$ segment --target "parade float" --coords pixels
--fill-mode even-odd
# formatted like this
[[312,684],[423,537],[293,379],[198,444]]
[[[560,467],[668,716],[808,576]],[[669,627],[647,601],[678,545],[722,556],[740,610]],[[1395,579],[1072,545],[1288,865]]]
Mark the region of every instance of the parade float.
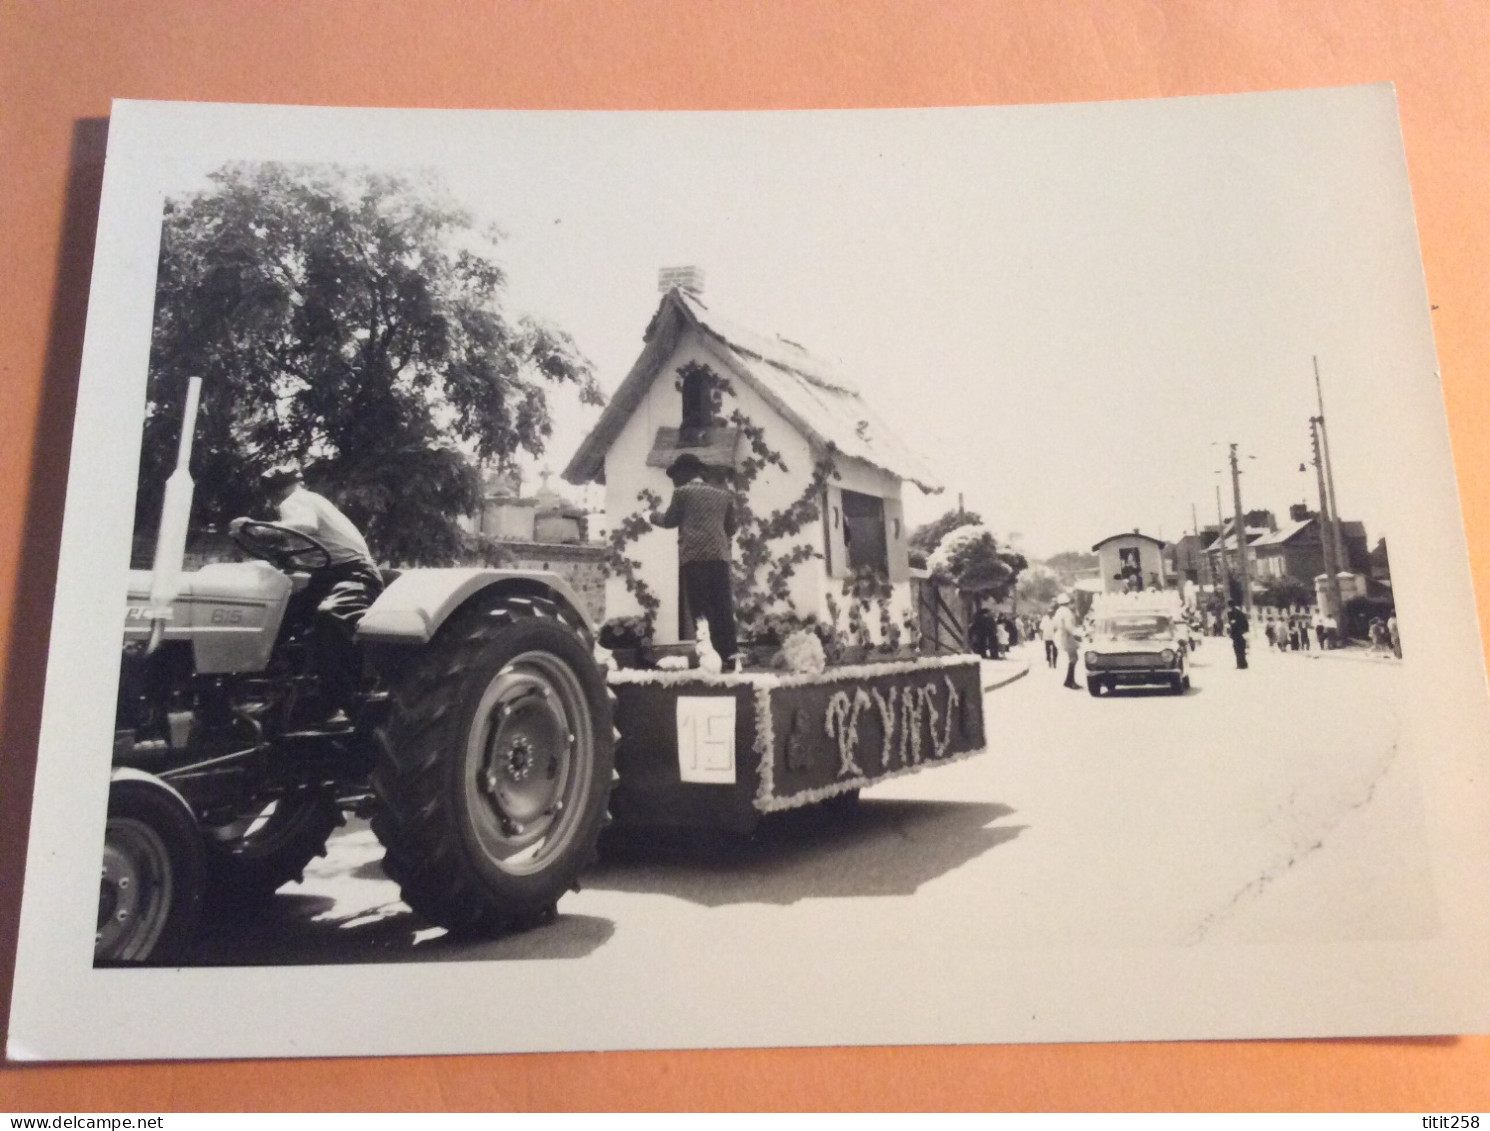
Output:
[[[916,455],[897,440],[848,379],[792,341],[739,329],[712,312],[692,289],[668,288],[644,336],[643,351],[563,474],[570,483],[603,483],[609,529],[607,619],[600,635],[616,705],[616,772],[610,812],[618,824],[701,826],[748,833],[766,813],[830,800],[849,801],[867,784],[965,758],[985,748],[980,662],[972,655],[924,652],[911,578],[901,492],[907,482],[928,493],[941,489]],[[680,582],[677,535],[653,521],[673,486],[667,472],[685,452],[694,455],[736,500],[731,587],[741,647],[733,663],[723,663],[703,639]]]

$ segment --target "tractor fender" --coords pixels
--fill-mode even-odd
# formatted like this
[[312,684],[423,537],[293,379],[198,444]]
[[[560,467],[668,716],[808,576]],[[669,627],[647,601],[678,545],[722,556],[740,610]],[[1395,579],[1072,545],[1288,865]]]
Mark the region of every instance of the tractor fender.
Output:
[[138,782],[149,786],[170,797],[189,817],[194,826],[197,822],[195,812],[182,794],[173,786],[160,777],[134,767],[124,766],[114,766],[111,770],[110,781],[111,785],[122,781]]
[[594,630],[576,593],[562,577],[547,571],[474,568],[411,569],[399,575],[364,613],[357,630],[357,640],[364,644],[427,645],[449,616],[480,592],[496,587],[550,597],[568,608],[590,635]]

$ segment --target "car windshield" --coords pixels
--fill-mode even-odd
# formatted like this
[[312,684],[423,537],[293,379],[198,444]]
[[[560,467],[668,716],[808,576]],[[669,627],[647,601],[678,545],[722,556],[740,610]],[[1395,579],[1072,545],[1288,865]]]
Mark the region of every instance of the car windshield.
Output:
[[1106,635],[1127,640],[1170,639],[1174,636],[1170,618],[1160,615],[1129,615],[1109,618],[1100,623],[1099,630]]

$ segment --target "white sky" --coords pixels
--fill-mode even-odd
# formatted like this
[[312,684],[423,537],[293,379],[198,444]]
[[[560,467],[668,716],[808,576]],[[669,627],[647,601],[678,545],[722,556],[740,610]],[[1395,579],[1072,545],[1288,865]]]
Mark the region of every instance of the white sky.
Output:
[[[610,392],[640,352],[660,267],[695,263],[707,272],[706,304],[761,333],[777,332],[842,365],[880,412],[940,473],[948,492],[929,499],[907,486],[907,516],[916,524],[955,504],[958,492],[1000,532],[1017,531],[1033,554],[1081,548],[1130,527],[1169,539],[1216,518],[1216,484],[1232,511],[1222,443],[1236,440],[1244,453],[1243,506],[1271,508],[1282,522],[1291,501],[1316,502],[1313,471],[1300,475],[1315,398],[1311,355],[1320,357],[1342,517],[1365,520],[1372,541],[1391,527],[1394,508],[1411,505],[1393,449],[1393,415],[1405,395],[1437,387],[1423,281],[1392,92],[1382,86],[1125,103],[953,110],[721,113],[446,112],[187,107],[158,138],[162,193],[198,186],[204,173],[230,159],[312,160],[438,170],[457,198],[508,233],[499,258],[509,275],[508,312],[536,314],[571,332]],[[598,412],[555,398],[560,427],[545,463],[560,471]]]

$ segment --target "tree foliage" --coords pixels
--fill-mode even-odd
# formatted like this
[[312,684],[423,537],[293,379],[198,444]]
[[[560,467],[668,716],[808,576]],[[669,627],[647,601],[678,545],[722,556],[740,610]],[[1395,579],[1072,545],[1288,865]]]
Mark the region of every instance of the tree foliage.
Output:
[[907,544],[912,551],[920,551],[923,555],[930,555],[938,546],[946,535],[956,528],[972,525],[983,525],[983,519],[975,512],[956,509],[950,510],[931,522],[918,527],[908,535]]
[[1028,566],[1025,557],[1015,551],[1000,549],[994,534],[981,524],[965,524],[954,529],[942,537],[927,561],[933,575],[951,580],[965,594],[980,599],[1003,601],[1013,589],[1020,574]]
[[539,455],[552,431],[548,397],[553,386],[569,385],[589,404],[602,400],[588,364],[567,335],[529,318],[510,318],[501,307],[506,278],[493,257],[498,233],[480,230],[435,182],[336,167],[265,163],[228,165],[211,176],[211,187],[165,204],[135,531],[155,529],[163,484],[172,467],[188,376],[203,377],[202,413],[196,429],[194,524],[221,523],[236,515],[267,511],[256,480],[265,469],[288,460],[300,464],[311,487],[327,494],[362,528],[376,556],[401,564],[436,564],[453,559],[463,544],[455,519],[479,504],[479,465],[504,463],[521,452]]
[[1097,554],[1077,551],[1065,551],[1046,559],[1044,564],[1061,576],[1085,572],[1097,568],[1099,564],[1099,558]]
[[1059,577],[1049,567],[1037,564],[1029,567],[1018,577],[1015,588],[1018,607],[1020,612],[1040,612],[1046,609],[1063,590]]
[[1258,604],[1271,607],[1284,608],[1313,605],[1317,596],[1313,586],[1293,577],[1284,575],[1268,579],[1263,585],[1256,598]]

